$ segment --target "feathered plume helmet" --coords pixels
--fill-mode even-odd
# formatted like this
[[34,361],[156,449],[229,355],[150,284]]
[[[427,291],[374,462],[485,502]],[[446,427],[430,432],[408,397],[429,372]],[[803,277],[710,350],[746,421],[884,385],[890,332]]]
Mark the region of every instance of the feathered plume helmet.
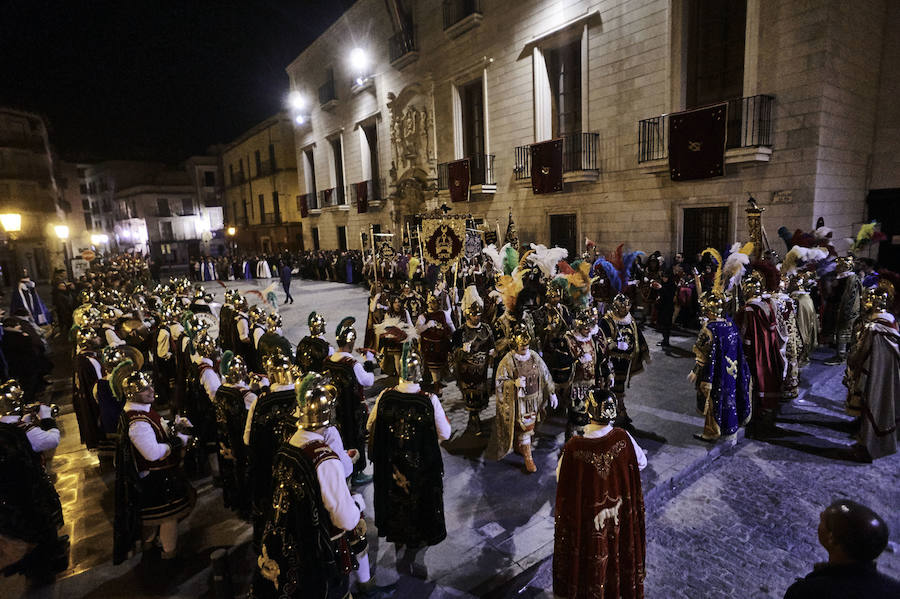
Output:
[[515,309],[518,296],[523,288],[523,282],[521,277],[521,273],[516,272],[514,275],[504,275],[496,282],[496,288],[500,295],[506,309],[511,312]]
[[495,244],[490,244],[482,249],[482,253],[490,260],[490,263],[493,268],[495,273],[503,274],[503,259]]
[[761,275],[764,291],[770,292],[774,292],[778,290],[780,281],[780,274],[776,266],[770,262],[765,260],[757,260],[751,262],[751,270],[756,272]]
[[568,286],[568,290],[569,294],[572,299],[575,310],[580,310],[589,306],[591,301],[591,279],[590,275],[591,265],[586,261],[576,261],[572,263],[573,273],[565,276]]
[[484,304],[475,285],[469,285],[465,290],[462,299],[462,309],[465,314],[480,314],[483,310]]
[[411,281],[412,280],[419,266],[420,262],[419,258],[414,256],[410,256],[407,267],[407,271],[408,277]]
[[568,256],[568,249],[555,247],[549,248],[541,244],[530,244],[533,252],[526,254],[527,259],[529,263],[537,267],[540,271],[543,279],[547,280],[551,280],[557,275],[560,262],[565,260]]
[[624,244],[620,244],[609,259],[603,256],[597,258],[591,268],[591,276],[605,276],[616,293],[621,293],[628,284],[631,275],[631,271],[638,257],[645,255],[644,252],[638,251],[624,252]]
[[805,247],[795,244],[785,256],[781,268],[781,274],[785,276],[793,276],[801,267],[804,268],[814,265],[828,257],[828,252],[824,249],[816,247]]
[[722,271],[723,287],[726,292],[736,286],[739,286],[742,278],[750,261],[750,254],[752,254],[754,245],[751,241],[742,246],[740,242],[736,242],[731,248],[728,256],[725,260]]
[[862,225],[856,237],[852,242],[849,249],[850,252],[855,253],[859,252],[870,244],[886,240],[887,238],[881,231],[877,230],[879,223],[874,221]]
[[117,365],[112,372],[109,379],[111,389],[115,398],[121,401],[125,399],[122,383],[126,377],[137,370],[133,361],[127,358]]
[[703,250],[701,255],[709,255],[715,263],[716,269],[712,289],[706,290],[718,296],[724,296],[725,286],[725,281],[723,277],[723,267],[724,263],[721,254],[714,248],[710,247]]

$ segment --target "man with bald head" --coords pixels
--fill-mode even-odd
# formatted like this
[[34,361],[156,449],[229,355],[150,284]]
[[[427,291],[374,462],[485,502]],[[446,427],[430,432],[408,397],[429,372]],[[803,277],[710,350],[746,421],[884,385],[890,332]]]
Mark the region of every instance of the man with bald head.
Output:
[[875,561],[887,546],[888,538],[888,527],[882,518],[868,507],[849,500],[837,500],[821,512],[818,533],[818,540],[828,553],[828,561],[815,565],[812,573],[794,583],[786,592],[784,599],[838,599],[857,599],[883,597],[900,597],[900,583],[878,572]]

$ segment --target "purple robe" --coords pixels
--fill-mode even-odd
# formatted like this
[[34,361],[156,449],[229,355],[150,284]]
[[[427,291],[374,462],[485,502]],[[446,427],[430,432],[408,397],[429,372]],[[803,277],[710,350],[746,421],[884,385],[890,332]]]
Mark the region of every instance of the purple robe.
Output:
[[700,375],[700,381],[711,385],[710,397],[713,408],[713,416],[723,436],[734,434],[740,426],[746,423],[751,413],[750,383],[751,379],[750,369],[744,356],[741,337],[737,328],[730,319],[708,322],[706,326],[712,335],[712,347],[708,363]]

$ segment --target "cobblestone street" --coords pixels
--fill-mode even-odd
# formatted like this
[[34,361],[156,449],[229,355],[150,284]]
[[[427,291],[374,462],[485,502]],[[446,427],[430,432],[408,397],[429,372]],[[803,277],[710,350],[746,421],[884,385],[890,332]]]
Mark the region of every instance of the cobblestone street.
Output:
[[[648,454],[649,465],[642,474],[647,510],[647,597],[781,597],[789,584],[826,556],[815,540],[819,511],[837,497],[849,497],[872,507],[888,520],[895,544],[900,538],[898,455],[865,466],[842,459],[849,441],[842,406],[841,368],[822,365],[823,351],[803,373],[801,396],[783,408],[779,436],[767,443],[741,439],[736,446],[706,446],[691,438],[702,426],[702,419],[694,410],[694,392],[686,377],[692,364],[691,335],[673,336],[674,347],[665,352],[656,346],[659,335],[647,329],[653,361],[628,391],[629,409],[640,432],[637,439]],[[485,461],[482,454],[486,441],[465,432],[466,416],[458,390],[450,383],[442,400],[453,427],[453,437],[444,444],[444,491],[448,539],[425,552],[426,582],[398,572],[393,546],[377,539],[371,518],[372,485],[363,490],[369,507],[370,553],[379,585],[396,584],[395,597],[549,597],[553,535],[554,469],[563,434],[561,418],[552,418],[541,428],[535,457],[540,471],[528,477],[516,455],[499,462]],[[65,508],[66,532],[72,536],[71,568],[52,586],[28,590],[20,578],[4,580],[2,597],[212,597],[210,553],[225,547],[235,592],[244,593],[255,558],[249,550],[250,528],[222,507],[221,495],[208,478],[195,481],[199,501],[192,515],[181,524],[177,564],[163,566],[155,555],[136,556],[118,567],[111,564],[113,473],[99,470],[98,458],[80,447],[74,416],[66,405],[62,419],[63,441],[50,465]],[[313,308],[327,315],[329,339],[342,316],[355,315],[361,333],[365,320],[366,294],[361,287],[295,280],[292,291],[297,303],[279,307],[285,321],[285,336],[295,344],[306,331],[306,317]],[[889,550],[879,562],[883,571],[900,576],[900,556]],[[65,393],[67,380],[57,369],[57,393]],[[228,285],[245,291],[266,286],[241,282]],[[370,400],[385,383],[377,381]],[[222,288],[208,288],[221,298]],[[493,416],[493,403],[484,418]]]

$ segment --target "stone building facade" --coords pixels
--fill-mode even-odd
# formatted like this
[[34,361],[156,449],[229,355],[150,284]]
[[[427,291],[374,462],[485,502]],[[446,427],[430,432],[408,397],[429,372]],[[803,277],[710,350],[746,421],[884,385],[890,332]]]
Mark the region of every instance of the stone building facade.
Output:
[[293,126],[289,114],[279,113],[257,125],[223,147],[220,155],[224,181],[224,204],[227,226],[235,228],[234,240],[243,251],[268,253],[285,247],[295,250],[300,249],[303,244]]
[[[837,0],[567,0],[360,0],[287,67],[292,89],[303,99],[293,113],[300,193],[310,207],[302,225],[307,247],[357,247],[371,225],[397,232],[413,214],[450,202],[448,163],[469,157],[469,202],[451,207],[503,228],[511,210],[522,241],[560,245],[581,253],[587,237],[607,249],[624,242],[634,249],[695,252],[709,244],[726,246],[747,236],[744,206],[751,195],[766,209],[762,221],[771,245],[784,252],[777,228],[811,230],[820,216],[837,238],[850,237],[870,215],[866,199],[878,190],[900,189],[896,128],[900,117],[895,97],[898,44],[887,32],[900,27],[897,3],[876,0],[848,3]],[[724,177],[675,182],[670,177],[667,152],[670,114],[727,101],[728,114]],[[563,191],[535,195],[530,177],[530,143],[563,139]],[[362,181],[369,181],[368,212],[358,212],[355,197]],[[350,60],[353,48],[360,48],[369,61]],[[886,230],[898,225],[883,216]]]

